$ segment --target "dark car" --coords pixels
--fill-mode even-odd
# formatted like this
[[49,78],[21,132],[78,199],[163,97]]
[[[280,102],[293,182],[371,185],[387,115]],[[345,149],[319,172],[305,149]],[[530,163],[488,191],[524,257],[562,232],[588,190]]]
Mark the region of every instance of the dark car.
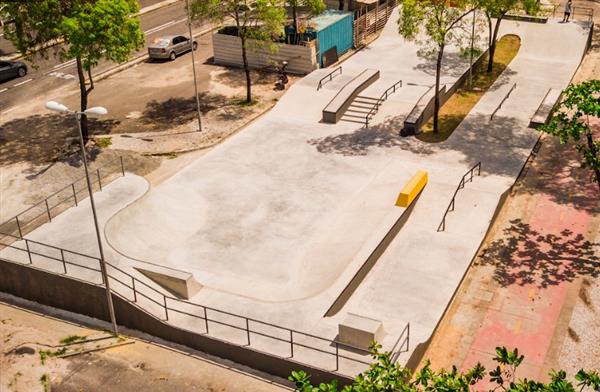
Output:
[[148,54],[151,59],[166,59],[175,60],[176,56],[192,49],[196,50],[198,42],[194,41],[190,44],[189,38],[179,35],[177,36],[166,36],[158,38],[153,43],[148,46]]
[[26,75],[28,71],[26,64],[21,62],[15,61],[0,61],[0,81],[11,79],[15,77],[22,77]]

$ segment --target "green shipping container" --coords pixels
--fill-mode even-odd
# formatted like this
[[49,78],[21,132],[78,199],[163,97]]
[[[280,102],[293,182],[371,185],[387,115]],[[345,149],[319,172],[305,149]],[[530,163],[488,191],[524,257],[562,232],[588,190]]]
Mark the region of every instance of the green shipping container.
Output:
[[321,67],[323,66],[323,53],[336,46],[338,57],[353,47],[353,21],[354,23],[353,13],[334,10],[328,10],[323,13],[311,19],[311,23],[314,28],[318,42],[317,60]]

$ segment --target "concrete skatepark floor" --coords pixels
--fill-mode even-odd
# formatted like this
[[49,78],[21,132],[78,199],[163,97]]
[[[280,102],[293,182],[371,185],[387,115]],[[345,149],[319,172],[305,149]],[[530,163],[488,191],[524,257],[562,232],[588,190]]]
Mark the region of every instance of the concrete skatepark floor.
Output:
[[[337,335],[337,323],[349,312],[381,320],[387,333],[383,346],[390,348],[407,322],[411,323],[411,350],[400,358],[406,363],[413,349],[429,338],[484,235],[500,199],[516,179],[538,136],[526,125],[549,88],[564,88],[577,68],[585,47],[586,29],[576,23],[565,27],[552,20],[546,25],[503,21],[501,34],[518,34],[522,40],[522,49],[504,73],[447,141],[434,146],[397,136],[402,121],[433,79],[431,62],[416,56],[417,46],[398,38],[394,14],[379,39],[344,63],[344,74],[316,93],[316,83],[328,70],[316,71],[295,84],[269,114],[148,192],[141,178],[129,175],[114,184],[113,199],[105,199],[104,228],[106,243],[112,248],[110,262],[123,266],[151,263],[192,272],[203,287],[192,301],[286,326],[292,326],[332,339]],[[343,84],[363,69],[372,66],[381,71],[381,79],[362,93],[375,97],[399,79],[415,83],[393,95],[367,130],[354,123],[339,123],[334,126],[319,123],[320,111]],[[428,170],[430,181],[400,233],[338,314],[324,319],[324,314],[393,224],[403,215],[403,209],[393,206],[400,188],[418,169]],[[95,254],[91,233],[82,227],[75,238],[69,223],[75,216],[87,214],[83,206],[63,213],[63,226],[58,219],[27,236],[52,243],[59,236],[62,247]],[[483,175],[461,192],[445,232],[437,233],[436,228],[462,175],[477,162],[482,162]],[[443,83],[452,83],[467,65],[450,47]],[[520,84],[492,123],[488,117],[514,82]],[[546,36],[561,29],[555,47],[545,46]]]

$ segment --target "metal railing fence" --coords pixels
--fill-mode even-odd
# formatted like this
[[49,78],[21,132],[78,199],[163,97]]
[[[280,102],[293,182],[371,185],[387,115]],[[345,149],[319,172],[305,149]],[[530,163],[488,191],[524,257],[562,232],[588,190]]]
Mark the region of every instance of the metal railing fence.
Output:
[[463,175],[455,191],[447,208],[439,225],[437,229],[438,232],[445,230],[446,225],[445,220],[447,215],[449,211],[454,211],[455,203],[455,199],[459,190],[464,188],[467,182],[472,182],[474,174],[475,169],[477,169],[477,175],[480,176],[481,174],[481,162],[478,162]]
[[332,81],[333,78],[335,73],[339,71],[340,76],[342,73],[342,66],[339,66],[333,70],[322,78],[320,80],[317,87],[317,91],[321,89],[320,88],[329,81]]
[[[85,177],[81,177],[72,183],[62,188],[13,217],[0,224],[0,233],[12,234],[21,238],[27,233],[44,223],[49,222],[68,207],[76,206],[83,200],[88,197],[88,191]],[[102,167],[98,168],[94,171],[90,171],[92,186],[101,191],[105,185],[114,179],[115,175],[124,176],[125,172],[122,156]],[[115,163],[119,169],[118,174],[113,170],[106,170]]]
[[[169,322],[181,315],[191,317],[193,322],[198,320],[200,324],[193,323],[193,329],[185,328],[191,332],[209,335],[214,328],[220,326],[240,332],[244,335],[244,341],[237,343],[243,346],[249,346],[259,337],[282,343],[288,347],[287,356],[279,355],[288,358],[297,358],[297,349],[306,349],[313,353],[325,354],[335,360],[333,371],[340,371],[340,361],[344,360],[354,365],[370,365],[368,361],[350,356],[352,352],[358,352],[362,357],[369,352],[354,348],[332,340],[259,320],[180,299],[162,292],[113,264],[106,262],[107,272],[113,292],[146,312],[163,321]],[[68,250],[6,233],[1,233],[12,238],[8,241],[0,240],[0,247],[4,247],[3,253],[9,250],[13,254],[20,253],[22,257],[17,256],[18,261],[27,264],[43,265],[45,269],[61,274],[67,274],[99,285],[104,283],[102,279],[99,258]],[[409,350],[409,324],[407,324],[393,348],[393,355],[397,358],[401,353]],[[59,268],[54,268],[51,263],[58,263]]]
[[396,92],[396,88],[402,88],[402,80],[400,80],[387,89],[379,98],[374,104],[370,110],[367,114],[365,118],[365,126],[368,127],[370,121],[375,115],[378,112],[379,108],[387,99],[391,94]]

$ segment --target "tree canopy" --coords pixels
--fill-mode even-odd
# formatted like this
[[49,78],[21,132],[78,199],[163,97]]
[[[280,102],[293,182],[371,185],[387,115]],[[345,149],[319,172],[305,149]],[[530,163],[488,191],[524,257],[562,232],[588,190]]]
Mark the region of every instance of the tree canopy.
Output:
[[[600,119],[600,80],[590,80],[578,84],[570,85],[563,93],[563,98],[558,108],[554,111],[551,121],[546,125],[539,127],[541,131],[558,137],[561,143],[574,143],[581,156],[584,167],[588,167],[593,173],[595,180],[600,190],[600,141],[599,130],[594,133],[593,125],[590,120],[594,118]],[[600,126],[600,120],[597,125]]]
[[[391,360],[391,352],[380,352],[381,346],[373,344],[371,351],[374,362],[370,365],[368,369],[356,376],[352,384],[341,389],[342,392],[448,392],[470,392],[475,390],[475,385],[481,381],[487,381],[494,386],[490,391],[519,392],[555,391],[570,392],[582,391],[586,389],[591,391],[600,389],[600,376],[597,371],[588,371],[580,370],[575,376],[576,385],[567,378],[566,371],[551,371],[549,375],[550,381],[546,383],[534,380],[522,379],[517,379],[517,369],[523,362],[524,356],[519,354],[518,349],[508,350],[504,347],[497,347],[494,359],[499,365],[489,372],[479,363],[464,372],[460,372],[454,365],[451,370],[444,370],[434,371],[427,360],[420,370],[414,374],[408,369]],[[335,379],[328,383],[322,383],[317,386],[311,384],[309,375],[301,370],[293,373],[288,379],[294,382],[297,391],[304,392],[335,392],[340,391],[338,383]]]

